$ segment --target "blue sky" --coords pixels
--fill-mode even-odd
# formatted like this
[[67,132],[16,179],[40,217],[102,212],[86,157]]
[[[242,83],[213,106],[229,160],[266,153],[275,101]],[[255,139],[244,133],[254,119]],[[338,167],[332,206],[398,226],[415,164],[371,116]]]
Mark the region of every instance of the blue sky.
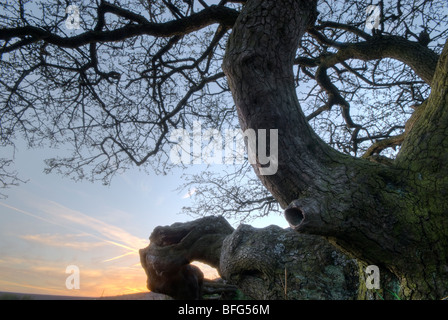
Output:
[[[97,297],[146,291],[146,276],[140,264],[138,250],[148,245],[148,236],[157,225],[169,225],[175,222],[193,220],[190,216],[180,214],[182,206],[188,205],[192,200],[188,195],[188,189],[183,192],[175,191],[181,183],[181,170],[176,170],[165,176],[150,175],[135,168],[115,177],[110,186],[105,186],[100,183],[76,182],[56,174],[43,174],[44,159],[64,150],[35,149],[27,150],[19,144],[19,148],[16,152],[15,168],[23,179],[28,179],[28,183],[6,190],[8,198],[0,200],[0,291]],[[65,287],[65,280],[70,274],[64,272],[69,265],[77,265],[80,270],[80,290],[70,290]],[[283,217],[277,215],[274,217],[257,220],[250,224],[259,227],[275,223],[286,228],[287,224]],[[214,165],[213,169],[220,170],[222,165]],[[239,221],[229,221],[236,227]],[[194,166],[189,170],[197,170]]]

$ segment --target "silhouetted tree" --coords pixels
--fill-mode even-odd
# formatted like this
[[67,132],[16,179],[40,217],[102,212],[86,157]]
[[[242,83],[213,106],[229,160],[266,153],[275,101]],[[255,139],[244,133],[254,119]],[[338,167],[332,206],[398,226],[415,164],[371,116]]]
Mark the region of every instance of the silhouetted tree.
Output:
[[[264,176],[259,173],[259,164],[252,167],[263,187],[260,196],[250,197],[237,184],[217,185],[218,180],[196,175],[189,183],[202,181],[223,189],[222,209],[247,211],[269,209],[277,204],[284,209],[291,226],[298,231],[324,236],[361,260],[387,268],[401,280],[401,296],[408,298],[440,298],[448,294],[447,158],[448,50],[447,1],[378,1],[380,16],[377,29],[366,29],[367,5],[365,1],[331,1],[279,0],[217,1],[213,6],[207,1],[76,1],[79,10],[80,28],[76,28],[76,13],[67,9],[69,1],[3,2],[0,20],[1,90],[0,129],[2,146],[13,146],[17,137],[25,138],[29,145],[72,146],[73,154],[69,157],[48,159],[48,172],[55,171],[82,179],[109,181],[114,174],[133,165],[150,166],[160,174],[170,169],[169,152],[171,145],[170,132],[177,128],[191,129],[194,120],[200,120],[203,126],[217,128],[234,127],[237,114],[241,129],[279,129],[279,166],[276,175]],[[244,166],[235,172],[246,172]]]

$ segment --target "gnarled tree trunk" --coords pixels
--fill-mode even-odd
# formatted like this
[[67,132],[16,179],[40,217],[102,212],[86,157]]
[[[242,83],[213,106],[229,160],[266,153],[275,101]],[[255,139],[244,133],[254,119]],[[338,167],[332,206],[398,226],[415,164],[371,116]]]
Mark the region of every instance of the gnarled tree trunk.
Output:
[[166,294],[176,299],[201,299],[204,281],[204,276],[200,269],[190,264],[194,261],[204,262],[216,268],[219,266],[222,242],[226,236],[232,233],[233,229],[224,218],[206,217],[199,222],[195,221],[184,223],[176,223],[170,226],[160,226],[154,229],[149,239],[151,243],[145,248],[140,250],[141,264],[147,275],[147,286],[150,291]]
[[307,27],[313,23],[316,15],[316,1],[300,0],[248,0],[232,31],[223,65],[237,108],[242,129],[278,129],[278,172],[274,175],[262,175],[259,170],[262,164],[253,165],[258,177],[284,208],[286,218],[294,229],[299,232],[322,235],[356,257],[368,263],[389,269],[401,280],[400,294],[406,298],[441,298],[448,295],[448,171],[448,80],[448,44],[441,57],[432,82],[432,93],[426,104],[420,107],[407,130],[405,140],[397,160],[389,166],[347,156],[332,149],[317,136],[308,124],[297,100],[293,78],[293,63],[300,40]]
[[[359,273],[357,262],[344,254],[321,237],[301,234],[275,226],[258,229],[247,225],[241,225],[234,231],[223,217],[207,217],[184,223],[176,223],[170,226],[158,227],[151,233],[149,246],[140,250],[141,263],[148,277],[148,288],[152,291],[169,295],[176,299],[197,299],[214,284],[213,292],[235,292],[235,286],[241,289],[245,297],[255,299],[356,299],[361,293],[358,287],[359,279],[363,279],[364,272]],[[201,272],[189,264],[195,260],[206,263],[216,268],[227,284],[220,284],[203,281]]]

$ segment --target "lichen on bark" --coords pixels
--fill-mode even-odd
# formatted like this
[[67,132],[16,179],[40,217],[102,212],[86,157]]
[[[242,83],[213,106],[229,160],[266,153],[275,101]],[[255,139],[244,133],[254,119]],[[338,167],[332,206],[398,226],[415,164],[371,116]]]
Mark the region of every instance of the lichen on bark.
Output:
[[404,298],[441,298],[448,295],[448,229],[446,215],[448,211],[448,166],[448,131],[447,93],[448,89],[447,44],[440,58],[432,81],[426,80],[433,86],[430,97],[408,127],[401,150],[396,160],[386,165],[352,157],[339,153],[324,143],[309,126],[297,100],[292,71],[294,56],[303,34],[308,26],[314,22],[316,1],[267,0],[261,1],[248,1],[245,5],[233,28],[228,43],[223,65],[236,106],[242,129],[279,129],[278,155],[279,163],[277,174],[270,176],[260,175],[259,162],[253,167],[261,181],[285,209],[286,218],[297,232],[322,235],[347,252],[365,263],[378,265],[396,275],[401,281],[400,295]]
[[[169,295],[179,299],[198,299],[204,283],[197,276],[197,270],[191,268],[190,263],[194,260],[199,260],[217,268],[220,275],[228,284],[237,286],[243,293],[246,298],[255,299],[321,299],[344,300],[358,298],[359,277],[357,261],[350,258],[324,239],[317,236],[299,234],[290,229],[284,229],[277,226],[271,226],[264,228],[255,228],[248,225],[241,225],[236,229],[231,228],[223,217],[207,217],[184,223],[176,223],[170,226],[158,227],[152,232],[150,245],[140,251],[141,263],[148,276],[148,288],[152,291]],[[208,248],[215,248],[211,252]]]

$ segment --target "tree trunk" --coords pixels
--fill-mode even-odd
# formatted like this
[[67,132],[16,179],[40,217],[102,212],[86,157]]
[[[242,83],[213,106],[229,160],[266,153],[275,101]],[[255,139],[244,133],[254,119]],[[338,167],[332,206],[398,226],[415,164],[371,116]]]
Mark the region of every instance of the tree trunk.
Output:
[[301,234],[273,225],[260,229],[247,225],[240,225],[235,231],[224,239],[221,251],[220,273],[223,278],[239,287],[247,298],[259,300],[349,300],[357,299],[361,293],[359,284],[365,273],[360,271],[356,259],[351,259],[320,236]]
[[396,163],[392,167],[341,154],[330,147],[319,138],[308,124],[297,100],[293,78],[293,63],[300,40],[307,27],[313,23],[316,16],[316,1],[302,0],[248,0],[235,24],[228,43],[223,65],[236,105],[242,129],[278,129],[278,172],[274,175],[263,175],[260,171],[262,164],[257,153],[257,164],[253,164],[256,174],[285,210],[285,215],[291,226],[299,232],[322,235],[351,254],[365,262],[389,269],[401,280],[401,295],[405,298],[441,298],[448,295],[448,264],[447,257],[448,239],[447,212],[448,206],[447,141],[448,112],[447,47],[441,57],[432,84],[433,88],[431,96],[425,105],[421,107],[407,132],[404,144]]
[[[140,250],[141,263],[147,275],[148,289],[154,292],[166,294],[176,299],[200,299],[203,294],[219,293],[223,296],[236,293],[236,286],[241,290],[245,297],[253,299],[336,299],[340,300],[355,299],[361,294],[358,284],[364,272],[359,273],[356,260],[349,258],[321,237],[301,234],[275,226],[257,229],[247,225],[240,225],[235,231],[224,218],[211,216],[184,223],[176,223],[170,226],[156,227],[150,237],[150,244],[145,248]],[[203,274],[190,263],[196,260],[206,263],[218,269],[219,273],[226,283],[203,280]]]
[[225,219],[217,217],[207,217],[200,220],[186,223],[176,223],[170,226],[160,226],[154,229],[149,239],[150,243],[147,247],[140,250],[141,264],[147,275],[147,288],[154,292],[166,294],[176,299],[202,299],[204,274],[195,266],[189,264],[194,261],[205,262],[215,268],[219,267],[221,248],[224,238],[233,232],[233,229]]

